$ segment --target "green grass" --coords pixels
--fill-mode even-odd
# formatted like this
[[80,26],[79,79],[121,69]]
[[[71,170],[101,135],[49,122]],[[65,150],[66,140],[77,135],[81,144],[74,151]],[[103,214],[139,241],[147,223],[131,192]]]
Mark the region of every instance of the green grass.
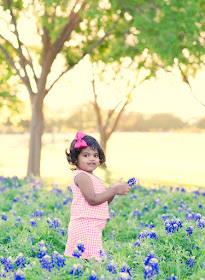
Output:
[[[123,279],[144,279],[144,261],[149,252],[154,251],[159,264],[159,273],[151,279],[168,279],[173,274],[182,280],[192,280],[203,279],[205,272],[205,226],[199,226],[199,221],[203,224],[205,214],[204,189],[190,193],[181,188],[172,190],[168,187],[162,186],[157,189],[147,188],[137,185],[132,188],[128,196],[117,196],[109,206],[110,211],[114,216],[110,215],[110,219],[107,223],[103,235],[103,244],[105,251],[109,251],[109,255],[115,265],[117,274],[113,274],[106,269],[111,261],[107,258],[102,262],[91,261],[87,263],[82,259],[78,259],[65,257],[66,265],[58,269],[54,267],[50,272],[42,267],[38,255],[40,242],[44,241],[49,257],[55,251],[63,255],[67,238],[67,227],[69,222],[71,201],[64,206],[63,202],[66,197],[73,197],[65,185],[63,190],[56,185],[47,185],[37,178],[29,181],[23,181],[16,178],[7,179],[2,177],[0,181],[0,189],[1,193],[0,200],[0,257],[1,261],[0,270],[5,268],[3,261],[11,257],[15,273],[18,268],[16,263],[19,253],[23,254],[25,266],[22,270],[26,279],[57,279],[61,280],[68,279],[89,279],[92,271],[96,270],[98,279],[103,279],[118,280],[123,263],[127,264],[131,270],[132,277]],[[174,217],[179,218],[183,227],[173,233],[167,233],[162,218],[163,213],[168,215],[168,220]],[[71,267],[78,263],[82,265],[82,275],[78,277],[70,274]],[[48,225],[48,219],[57,218],[61,224],[56,229]],[[139,235],[146,231],[156,233],[157,238],[145,237],[143,241]],[[44,210],[45,216],[32,217],[35,209]],[[193,267],[187,267],[186,263],[191,256],[195,257]],[[186,228],[193,226],[193,234],[187,236]],[[7,279],[14,279],[14,272],[6,272]],[[30,221],[32,219],[36,220],[37,226],[32,228]],[[196,222],[196,213],[201,215],[200,220]],[[136,241],[140,241],[140,247],[134,245]],[[2,219],[3,212],[7,217],[6,221]],[[21,222],[17,223],[16,217],[21,217]],[[163,209],[165,204],[169,206],[167,210]],[[191,213],[191,217],[187,218],[188,213]],[[138,216],[133,214],[138,210]],[[155,227],[150,228],[152,222]],[[62,229],[66,232],[63,236]]]

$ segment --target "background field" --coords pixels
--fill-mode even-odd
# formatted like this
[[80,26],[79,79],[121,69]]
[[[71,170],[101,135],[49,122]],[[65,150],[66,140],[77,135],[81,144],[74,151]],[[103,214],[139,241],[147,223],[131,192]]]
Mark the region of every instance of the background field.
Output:
[[[96,170],[96,174],[104,178],[107,183],[122,176],[126,180],[134,176],[140,179],[142,185],[163,183],[168,184],[179,184],[193,186],[205,186],[205,134],[195,133],[122,133],[118,132],[113,134],[108,144],[107,161],[108,172],[101,169]],[[69,167],[65,158],[64,149],[69,146],[69,141],[73,139],[74,134],[56,134],[54,137],[48,133],[43,136],[43,143],[41,167],[41,176],[51,182],[62,185],[66,185],[70,183],[72,172]],[[29,134],[18,134],[14,135],[0,135],[0,172],[1,176],[13,176],[24,177],[26,173],[28,153],[28,146]],[[98,134],[91,134],[98,139]]]

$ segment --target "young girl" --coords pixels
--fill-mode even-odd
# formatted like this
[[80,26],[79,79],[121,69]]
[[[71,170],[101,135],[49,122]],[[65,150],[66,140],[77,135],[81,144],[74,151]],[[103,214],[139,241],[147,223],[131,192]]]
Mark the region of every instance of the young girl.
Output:
[[73,195],[73,199],[71,207],[71,213],[70,222],[68,228],[68,237],[64,255],[70,257],[81,256],[85,259],[91,259],[100,260],[103,251],[102,240],[102,230],[104,229],[106,222],[109,217],[109,210],[108,205],[113,199],[115,195],[127,195],[130,188],[129,186],[121,183],[123,178],[120,178],[110,189],[106,190],[103,181],[94,175],[93,172],[97,167],[105,162],[105,156],[103,151],[96,140],[92,137],[78,131],[75,138],[72,142],[70,148],[70,153],[66,152],[68,162],[75,167],[72,169],[74,170],[71,185]]

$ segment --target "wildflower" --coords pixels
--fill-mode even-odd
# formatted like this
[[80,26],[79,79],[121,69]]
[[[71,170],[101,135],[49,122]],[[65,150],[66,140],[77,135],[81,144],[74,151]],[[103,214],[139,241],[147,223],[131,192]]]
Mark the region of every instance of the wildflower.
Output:
[[114,218],[115,218],[115,214],[116,215],[114,210],[111,209],[110,212],[110,216]]
[[66,265],[65,262],[66,261],[64,257],[56,251],[55,251],[51,254],[51,258],[52,262],[56,264],[58,269]]
[[187,260],[186,265],[187,270],[189,267],[191,267],[189,268],[193,267],[194,262],[195,258],[195,256],[193,256]]
[[40,212],[40,216],[43,217],[45,216],[45,214],[44,210],[41,210]]
[[55,218],[53,221],[53,222],[51,226],[56,229],[57,228],[61,226],[61,223],[59,219]]
[[125,263],[124,262],[121,268],[120,267],[120,272],[123,272],[129,274],[130,277],[131,275],[130,271],[131,269],[129,267],[129,265]]
[[178,277],[176,275],[175,277],[173,273],[170,277],[171,278],[166,279],[169,280],[178,280]]
[[2,268],[0,271],[0,277],[2,278],[6,278],[6,274],[5,273],[6,271]]
[[19,268],[24,268],[25,266],[24,261],[25,263],[25,258],[24,260],[23,255],[24,254],[20,253],[17,258],[16,262],[16,266]]
[[82,252],[82,254],[85,250],[85,247],[83,243],[80,241],[79,241],[77,245],[78,250]]
[[136,181],[135,177],[131,178],[127,181],[127,184],[131,187],[135,186],[136,182]]
[[179,228],[183,227],[181,221],[178,219],[174,217],[175,218],[173,218],[169,221],[170,220],[166,220],[164,224],[165,225],[165,229],[167,232],[168,233],[174,233],[174,232],[179,230]]
[[109,236],[111,238],[115,237],[115,233],[113,232],[111,232]]
[[37,227],[37,223],[34,219],[30,219],[30,223],[32,227]]
[[197,227],[203,229],[201,228],[205,228],[205,218],[204,218],[200,219],[200,220],[196,222],[196,225]]
[[95,271],[92,271],[91,276],[90,274],[89,280],[98,280],[98,279],[97,275]]
[[142,215],[142,213],[136,208],[134,211],[134,217],[137,217]]
[[149,206],[147,205],[145,205],[144,209],[145,211],[149,211]]
[[43,257],[40,261],[42,268],[44,268],[48,270],[50,273],[51,271],[51,270],[54,266],[54,265],[52,261],[50,256],[48,255],[47,255],[43,256]]
[[2,213],[2,220],[7,221],[7,217],[5,213]]
[[79,264],[74,264],[70,271],[71,276],[72,275],[77,275],[75,276],[80,275],[82,274],[82,271],[83,267]]
[[124,272],[120,272],[119,275],[118,280],[131,280],[131,275],[128,274],[130,273]]
[[107,270],[110,272],[112,272],[112,274],[117,274],[116,267],[116,265],[115,265],[113,260],[111,260],[108,265]]
[[190,236],[193,232],[193,227],[191,226],[186,229],[187,233],[187,236]]
[[133,258],[135,258],[141,254],[140,251],[135,251],[135,254],[134,252]]
[[139,241],[138,241],[136,242],[135,242],[134,246],[142,247],[141,246],[141,245]]
[[12,257],[7,257],[9,258],[0,258],[1,264],[5,265],[4,266],[4,268],[6,272],[13,271],[14,271],[13,261]]
[[68,196],[65,200],[64,198],[62,203],[64,204],[62,205],[67,205],[68,203],[72,201],[72,198]]
[[26,278],[24,274],[24,272],[19,269],[14,273],[14,280],[25,280]]
[[199,209],[203,209],[203,208],[202,204],[200,204],[198,205]]
[[44,246],[43,246],[39,248],[39,251],[37,255],[38,258],[41,259],[47,254],[47,248]]
[[34,217],[38,217],[39,215],[39,209],[35,209],[33,214],[31,215]]
[[164,211],[166,212],[168,208],[168,205],[165,203],[163,207]]
[[76,258],[80,258],[82,256],[82,252],[76,247],[73,252],[72,256]]
[[154,252],[152,251],[153,252],[149,252],[145,259],[144,266],[144,279],[152,279],[152,277],[157,276],[155,275],[159,274],[159,266],[158,261],[155,256]]

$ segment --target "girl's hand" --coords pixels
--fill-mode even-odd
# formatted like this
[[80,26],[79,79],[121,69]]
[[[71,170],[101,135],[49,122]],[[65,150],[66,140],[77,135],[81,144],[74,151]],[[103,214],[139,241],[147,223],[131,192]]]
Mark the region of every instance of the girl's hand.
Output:
[[118,195],[127,195],[129,191],[131,188],[130,186],[126,184],[122,184],[121,182],[123,178],[121,177],[117,182],[113,184],[114,189],[115,188],[117,196]]

